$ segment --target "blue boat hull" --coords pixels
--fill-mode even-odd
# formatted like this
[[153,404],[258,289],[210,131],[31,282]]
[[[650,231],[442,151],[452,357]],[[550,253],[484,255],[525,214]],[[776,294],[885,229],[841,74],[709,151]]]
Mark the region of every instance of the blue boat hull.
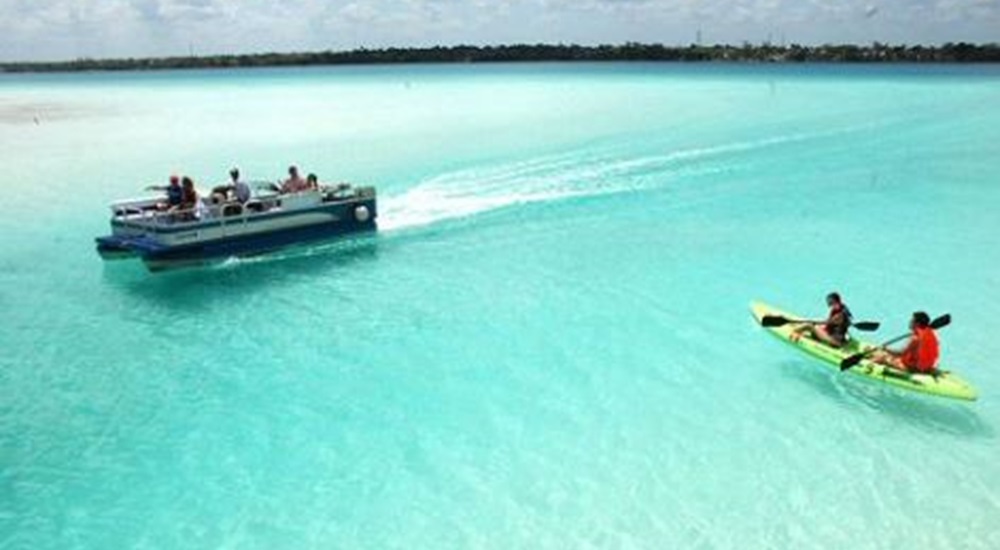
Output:
[[349,234],[377,230],[374,221],[362,223],[353,223],[347,226],[341,223],[333,223],[286,230],[265,235],[222,240],[152,252],[142,255],[142,259],[150,269],[157,270],[179,265],[268,253],[292,246],[329,240]]

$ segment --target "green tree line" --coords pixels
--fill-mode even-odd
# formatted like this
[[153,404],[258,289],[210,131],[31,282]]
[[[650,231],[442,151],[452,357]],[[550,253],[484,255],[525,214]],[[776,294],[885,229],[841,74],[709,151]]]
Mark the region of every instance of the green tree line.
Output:
[[94,71],[294,66],[372,64],[489,62],[587,61],[762,62],[850,62],[977,63],[1000,62],[1000,44],[948,43],[938,46],[872,44],[866,45],[779,46],[770,44],[716,45],[709,46],[695,45],[677,47],[629,42],[624,44],[591,46],[552,44],[481,46],[461,45],[449,47],[360,49],[341,51],[194,56],[180,57],[96,59],[83,58],[70,61],[48,62],[18,62],[0,63],[0,70],[7,72]]

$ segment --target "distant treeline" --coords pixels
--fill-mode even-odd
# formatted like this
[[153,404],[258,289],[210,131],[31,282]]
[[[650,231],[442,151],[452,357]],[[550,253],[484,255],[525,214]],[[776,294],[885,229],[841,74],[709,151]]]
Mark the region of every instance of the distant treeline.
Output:
[[28,62],[0,63],[0,70],[11,72],[130,70],[291,66],[420,63],[574,61],[788,62],[922,62],[945,63],[1000,62],[1000,44],[993,43],[980,45],[961,42],[934,46],[891,45],[876,43],[869,46],[847,45],[804,46],[798,45],[781,46],[768,44],[732,46],[728,45],[672,47],[659,44],[632,43],[594,46],[537,44],[533,45],[471,46],[416,48],[357,49],[350,51],[335,51],[151,58],[95,59],[88,58],[59,62]]

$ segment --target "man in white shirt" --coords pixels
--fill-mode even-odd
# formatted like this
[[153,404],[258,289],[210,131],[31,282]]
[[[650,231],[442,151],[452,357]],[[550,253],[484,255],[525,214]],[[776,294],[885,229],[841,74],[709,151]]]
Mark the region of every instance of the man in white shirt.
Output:
[[[249,186],[240,179],[240,173],[238,168],[235,167],[230,170],[229,174],[231,179],[227,184],[216,186],[212,191],[212,202],[217,204],[227,202],[233,198],[242,204],[247,202],[251,197],[251,190]],[[232,197],[229,196],[232,192]]]
[[233,167],[230,171],[231,181],[230,185],[237,200],[241,203],[245,203],[251,198],[251,190],[248,184],[240,179],[240,174],[238,168]]

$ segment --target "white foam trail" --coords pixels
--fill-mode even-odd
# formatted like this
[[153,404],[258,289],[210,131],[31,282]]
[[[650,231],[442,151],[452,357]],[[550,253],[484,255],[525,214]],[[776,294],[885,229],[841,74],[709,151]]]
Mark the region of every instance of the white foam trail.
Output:
[[692,166],[702,159],[744,152],[819,137],[818,134],[780,136],[760,140],[669,152],[665,154],[634,158],[617,158],[605,153],[586,152],[546,157],[496,166],[471,168],[443,174],[424,180],[402,194],[386,198],[380,211],[379,226],[383,231],[423,226],[445,220],[461,218],[514,205],[641,190],[663,185],[673,176],[717,171],[718,167]]

